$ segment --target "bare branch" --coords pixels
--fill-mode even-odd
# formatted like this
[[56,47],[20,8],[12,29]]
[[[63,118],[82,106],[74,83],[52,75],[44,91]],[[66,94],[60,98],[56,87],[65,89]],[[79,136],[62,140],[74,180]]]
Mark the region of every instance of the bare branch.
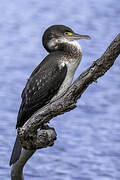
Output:
[[56,134],[54,129],[49,127],[50,126],[43,126],[44,124],[49,122],[52,118],[71,110],[75,108],[77,100],[80,98],[83,93],[91,83],[96,82],[97,79],[105,74],[110,68],[114,63],[116,59],[120,53],[120,34],[118,34],[101,57],[95,61],[93,63],[85,72],[83,72],[71,86],[65,94],[55,101],[48,104],[33,114],[33,116],[25,123],[23,127],[18,129],[18,133],[21,140],[22,146],[29,150],[27,150],[23,149],[19,160],[14,164],[12,168],[11,175],[12,180],[23,180],[23,173],[22,175],[23,168],[26,162],[32,155],[35,151],[35,150],[40,148],[44,148],[48,146],[53,145],[54,141],[56,138]]
[[25,136],[27,137],[26,139],[23,135],[24,133],[25,132],[20,129],[20,131],[18,131],[18,133],[21,139],[22,145],[25,149],[32,150],[34,150],[49,147],[47,146],[52,146],[54,144],[54,140],[56,140],[57,136],[55,131],[54,128],[52,128],[47,125],[43,125],[39,131],[34,132],[29,135],[31,136]]
[[30,158],[33,154],[35,151],[36,150],[28,150],[22,149],[22,150],[19,160],[14,164],[13,165],[11,171],[11,180],[24,180],[23,173],[23,168],[28,159],[30,159]]
[[11,180],[24,180],[23,174],[23,170],[24,166],[26,163],[34,153],[35,153],[36,149],[44,148],[50,146],[52,146],[54,144],[54,140],[56,140],[56,133],[54,129],[55,128],[52,128],[47,125],[46,125],[42,127],[42,129],[37,132],[37,136],[33,139],[29,139],[29,141],[33,140],[34,147],[29,147],[29,143],[28,145],[26,139],[23,144],[23,147],[25,147],[27,143],[27,148],[32,149],[34,150],[27,150],[23,148],[19,159],[15,164],[13,164],[11,171]]
[[[23,127],[19,129],[19,135],[21,139],[21,141],[25,141],[25,139],[28,139],[29,142],[29,137],[34,136],[36,133],[38,128],[40,128],[43,124],[48,122],[54,117],[63,113],[71,110],[75,108],[76,107],[76,103],[77,101],[86,89],[92,82],[96,82],[97,79],[105,74],[105,72],[107,72],[113,64],[116,59],[120,53],[120,35],[119,33],[109,46],[105,52],[100,58],[93,62],[93,64],[84,72],[83,72],[71,86],[65,94],[56,101],[53,102],[48,104],[33,114],[33,116],[25,123]],[[34,142],[32,141],[29,143],[32,144],[28,146],[34,146],[32,143]],[[27,149],[27,144],[26,147]]]

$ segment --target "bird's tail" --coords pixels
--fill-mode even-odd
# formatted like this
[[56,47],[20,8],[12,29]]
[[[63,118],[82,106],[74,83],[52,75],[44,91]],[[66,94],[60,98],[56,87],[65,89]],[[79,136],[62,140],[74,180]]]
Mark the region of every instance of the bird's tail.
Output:
[[13,149],[12,153],[9,164],[10,166],[16,162],[19,158],[21,153],[22,148],[20,140],[18,136],[19,135],[17,135],[15,143]]

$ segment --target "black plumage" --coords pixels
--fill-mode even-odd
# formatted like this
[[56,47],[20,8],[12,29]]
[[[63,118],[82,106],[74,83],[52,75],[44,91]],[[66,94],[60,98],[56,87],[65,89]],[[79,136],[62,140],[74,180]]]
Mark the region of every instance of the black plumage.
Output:
[[[57,93],[66,76],[67,72],[67,67],[66,65],[62,66],[60,65],[59,60],[63,58],[63,54],[61,52],[57,51],[58,52],[53,52],[48,55],[35,69],[32,73],[22,93],[21,98],[22,96],[22,101],[18,114],[16,128],[21,127],[22,127],[27,120],[31,117],[33,113],[42,107],[50,101]],[[19,158],[21,151],[22,148],[18,135],[17,135],[15,143],[13,149],[10,161],[10,165],[14,164]]]
[[[44,48],[50,53],[36,68],[32,73],[22,93],[22,101],[18,114],[16,128],[21,127],[22,127],[27,120],[39,109],[45,105],[56,97],[61,96],[63,92],[67,90],[67,88],[71,85],[74,74],[80,62],[82,55],[80,45],[75,41],[82,38],[89,39],[90,39],[90,37],[86,35],[81,35],[74,33],[72,29],[63,25],[54,25],[50,27],[44,32],[42,40]],[[10,161],[10,165],[15,163],[18,160],[20,156],[22,147],[18,136],[17,136],[13,149]]]
[[[61,53],[62,52],[54,52],[45,57],[45,58],[35,69],[32,73],[22,93],[21,98],[22,96],[22,101],[18,114],[16,128],[21,127],[23,126],[26,121],[30,118],[33,113],[42,107],[50,101],[57,93],[60,87],[66,76],[67,70],[67,66],[60,66],[59,63],[60,58],[62,58],[63,57]],[[19,158],[21,151],[22,148],[18,135],[17,135],[15,143],[13,149],[10,161],[10,165],[15,163]]]
[[67,71],[67,69],[66,64],[64,67],[59,65],[59,60],[61,56],[61,52],[54,52],[50,54],[36,67],[36,68],[31,75],[22,93],[22,101],[18,115],[16,127],[22,127],[23,125],[32,114],[39,109],[49,102],[55,94],[56,94],[65,78]]

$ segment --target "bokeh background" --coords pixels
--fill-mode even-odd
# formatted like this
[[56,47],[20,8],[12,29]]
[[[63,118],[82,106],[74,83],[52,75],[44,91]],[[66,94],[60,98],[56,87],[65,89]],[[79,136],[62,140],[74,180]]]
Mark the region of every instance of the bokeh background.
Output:
[[[15,127],[17,114],[21,100],[20,95],[24,87],[29,76],[34,69],[47,54],[41,43],[42,34],[47,27],[54,24],[63,24],[69,26],[78,33],[83,34],[87,34],[91,36],[91,41],[83,40],[79,41],[82,47],[83,53],[82,61],[75,75],[75,78],[88,67],[91,65],[93,61],[100,57],[110,43],[120,30],[120,0],[88,0],[63,0],[65,1],[49,0],[0,0],[0,179],[9,180],[10,178],[10,168],[8,164],[16,134],[16,130]],[[25,179],[34,180],[38,180],[42,179],[47,180],[120,180],[120,77],[120,56],[113,66],[103,77],[98,80],[98,83],[93,83],[81,97],[77,104],[77,108],[70,112],[64,114],[53,119],[50,123],[57,131],[58,138],[53,147],[37,151],[27,164],[25,168]]]

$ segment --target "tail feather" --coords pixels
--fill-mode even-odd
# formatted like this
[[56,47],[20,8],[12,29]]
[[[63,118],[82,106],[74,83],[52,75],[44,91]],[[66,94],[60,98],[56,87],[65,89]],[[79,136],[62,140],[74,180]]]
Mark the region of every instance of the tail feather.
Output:
[[22,148],[20,140],[18,136],[19,135],[17,135],[15,143],[13,149],[12,153],[9,164],[10,166],[16,162],[19,158],[21,153]]

